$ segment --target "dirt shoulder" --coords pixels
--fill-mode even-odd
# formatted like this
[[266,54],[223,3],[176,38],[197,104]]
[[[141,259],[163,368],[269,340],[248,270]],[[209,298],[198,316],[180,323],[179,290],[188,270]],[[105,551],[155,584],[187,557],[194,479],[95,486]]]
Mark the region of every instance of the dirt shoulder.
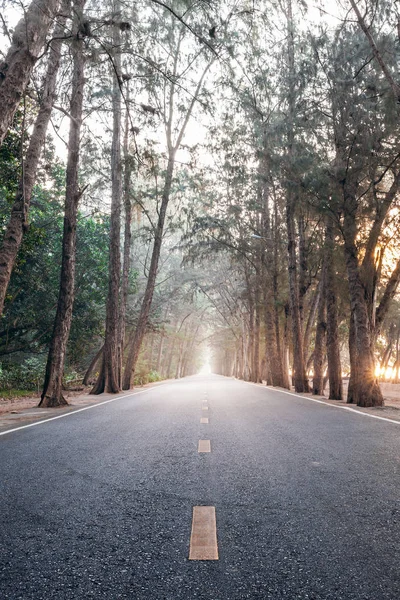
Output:
[[[289,392],[294,395],[307,398],[311,400],[318,400],[326,404],[334,406],[339,406],[359,412],[390,419],[400,422],[400,384],[380,383],[385,403],[384,407],[364,408],[358,407],[351,404],[347,404],[345,400],[341,401],[329,400],[327,396],[318,396],[310,394],[300,393],[295,393],[294,388]],[[344,396],[346,399],[347,393],[348,381],[344,381]],[[288,392],[289,390],[282,389],[282,391]],[[274,390],[278,388],[270,388]]]
[[39,396],[37,395],[15,398],[0,398],[0,433],[24,425],[40,420],[45,420],[49,418],[78,410],[85,407],[100,404],[107,400],[131,395],[136,392],[167,383],[172,380],[166,380],[135,387],[134,390],[123,391],[117,394],[102,394],[98,396],[91,395],[89,387],[83,391],[77,392],[65,392],[65,396],[68,400],[69,406],[60,408],[38,408]]

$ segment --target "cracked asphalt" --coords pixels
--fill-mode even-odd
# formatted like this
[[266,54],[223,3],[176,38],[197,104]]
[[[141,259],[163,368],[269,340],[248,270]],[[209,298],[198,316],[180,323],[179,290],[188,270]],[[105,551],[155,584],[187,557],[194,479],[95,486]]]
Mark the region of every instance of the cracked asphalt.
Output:
[[[82,599],[183,600],[242,600],[247,599],[298,600],[399,600],[400,588],[400,426],[311,402],[304,398],[214,375],[187,378],[50,422],[0,436],[0,600],[78,600]],[[192,511],[194,505],[216,506],[219,561],[188,561]],[[199,424],[205,390],[208,394],[210,424]],[[198,439],[211,439],[211,452],[206,454],[197,453]]]

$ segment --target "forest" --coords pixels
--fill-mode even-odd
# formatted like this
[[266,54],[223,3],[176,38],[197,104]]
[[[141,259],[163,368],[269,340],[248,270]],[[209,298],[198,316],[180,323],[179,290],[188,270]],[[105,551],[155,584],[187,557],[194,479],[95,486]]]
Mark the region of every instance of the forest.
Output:
[[256,0],[0,0],[0,396],[37,392],[42,407],[64,406],[70,389],[90,389],[92,394],[115,393],[150,382],[187,376],[209,369],[218,374],[341,400],[364,407],[384,405],[381,382],[400,383],[400,300],[397,292],[400,279],[400,15],[397,4],[387,0]]

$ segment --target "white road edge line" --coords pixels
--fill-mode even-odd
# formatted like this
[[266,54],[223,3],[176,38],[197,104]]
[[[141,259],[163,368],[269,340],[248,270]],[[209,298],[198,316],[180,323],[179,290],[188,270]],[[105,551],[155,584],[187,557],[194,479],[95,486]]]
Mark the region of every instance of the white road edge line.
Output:
[[36,426],[52,421],[66,417],[71,416],[77,413],[110,403],[122,399],[141,394],[146,393],[155,389],[166,385],[170,385],[170,382],[165,384],[161,384],[155,387],[125,395],[103,401],[99,403],[84,407],[70,412],[55,416],[32,423],[25,425],[20,426],[15,428],[0,432],[0,436],[24,429]]
[[275,388],[258,384],[251,382],[247,382],[243,381],[243,383],[255,386],[259,388],[293,396],[299,398],[327,406],[333,408],[349,411],[358,415],[388,422],[398,425],[400,425],[400,421],[367,413],[362,412],[350,407],[347,407],[331,404],[327,402],[298,394]]

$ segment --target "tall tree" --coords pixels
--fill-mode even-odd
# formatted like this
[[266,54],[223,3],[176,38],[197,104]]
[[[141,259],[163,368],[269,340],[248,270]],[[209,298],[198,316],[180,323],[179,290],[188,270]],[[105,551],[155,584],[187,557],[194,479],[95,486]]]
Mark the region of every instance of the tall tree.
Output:
[[39,110],[36,118],[23,166],[19,187],[12,207],[9,221],[0,246],[0,316],[2,315],[8,286],[12,272],[25,230],[28,226],[28,213],[33,189],[35,182],[40,157],[44,143],[55,97],[57,76],[60,63],[62,42],[65,37],[65,26],[67,18],[70,14],[70,0],[62,0],[61,13],[53,33],[53,38],[49,46],[48,62],[41,94]]
[[[154,241],[147,283],[136,328],[129,343],[129,349],[126,361],[123,379],[123,389],[130,389],[133,381],[134,373],[145,332],[154,292],[162,243],[165,222],[167,210],[171,195],[176,157],[176,153],[180,147],[190,119],[203,87],[204,80],[210,68],[214,61],[214,57],[208,60],[199,77],[198,82],[185,109],[181,124],[177,125],[175,121],[175,113],[179,101],[177,97],[179,73],[180,49],[184,36],[185,30],[179,27],[176,46],[173,50],[174,54],[173,59],[172,73],[169,79],[169,86],[165,119],[165,125],[167,148],[167,162],[162,195],[154,237]],[[177,129],[177,135],[173,135]]]
[[335,264],[335,247],[334,224],[333,219],[329,216],[327,220],[325,243],[325,255],[326,259],[325,268],[325,288],[326,294],[327,316],[326,344],[328,368],[329,390],[329,399],[342,400],[343,395],[342,372],[340,356],[339,338],[338,331],[338,312],[336,287]]
[[61,406],[67,404],[62,392],[62,382],[64,371],[67,344],[70,331],[75,290],[76,244],[76,234],[78,203],[82,193],[78,180],[84,85],[84,42],[85,32],[83,12],[86,0],[74,0],[73,6],[74,16],[74,21],[71,45],[73,60],[73,69],[70,108],[70,125],[68,145],[68,156],[66,176],[66,184],[65,207],[60,285],[57,308],[52,337],[50,345],[42,394],[39,406],[44,407]]
[[0,119],[0,146],[3,141],[11,124],[14,114],[21,100],[31,75],[34,66],[41,54],[50,28],[58,11],[60,0],[33,0],[15,29],[10,47],[4,60],[0,65],[0,104],[1,108]]
[[293,380],[296,392],[309,392],[309,386],[304,358],[302,325],[300,305],[296,244],[295,213],[299,198],[298,194],[299,186],[296,180],[294,166],[295,158],[295,105],[296,101],[295,92],[295,38],[294,21],[292,7],[292,0],[287,0],[287,47],[288,69],[287,77],[288,83],[288,110],[289,114],[288,125],[287,190],[286,213],[286,220],[288,239],[288,267],[290,298],[290,305],[292,328],[293,356]]
[[121,269],[120,244],[122,181],[121,142],[121,84],[122,80],[121,73],[121,36],[119,23],[121,19],[119,0],[114,3],[113,46],[114,50],[113,67],[113,88],[112,101],[113,123],[111,155],[111,219],[108,281],[109,285],[106,309],[106,328],[101,367],[96,383],[92,390],[92,394],[99,394],[104,392],[115,393],[121,389],[120,372],[121,343],[120,318],[120,297]]

